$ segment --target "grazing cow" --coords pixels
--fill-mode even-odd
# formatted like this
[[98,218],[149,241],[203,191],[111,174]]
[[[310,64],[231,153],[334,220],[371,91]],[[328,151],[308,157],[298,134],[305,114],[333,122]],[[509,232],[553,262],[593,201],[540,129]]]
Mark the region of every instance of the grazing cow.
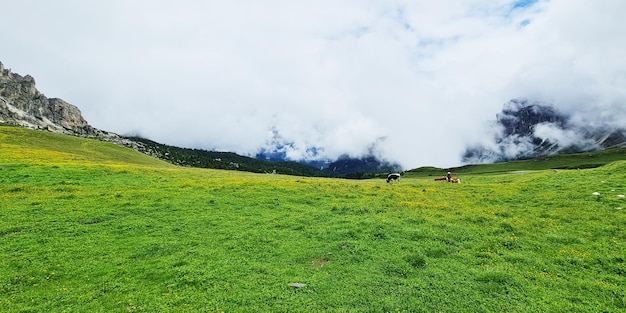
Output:
[[389,183],[393,181],[400,181],[401,175],[398,173],[392,173],[387,176],[387,183]]

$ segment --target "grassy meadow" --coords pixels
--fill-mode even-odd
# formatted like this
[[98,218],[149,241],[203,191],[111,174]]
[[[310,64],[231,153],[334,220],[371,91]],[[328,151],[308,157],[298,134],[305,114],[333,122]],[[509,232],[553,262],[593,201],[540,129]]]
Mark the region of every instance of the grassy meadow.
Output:
[[[541,170],[460,176],[462,184],[437,183],[430,177],[404,177],[400,183],[386,184],[384,179],[358,180],[313,178],[176,167],[114,144],[0,125],[0,312],[626,312],[626,200],[617,196],[626,194],[626,161],[617,161],[595,169],[565,170]],[[307,284],[297,289],[293,283]]]

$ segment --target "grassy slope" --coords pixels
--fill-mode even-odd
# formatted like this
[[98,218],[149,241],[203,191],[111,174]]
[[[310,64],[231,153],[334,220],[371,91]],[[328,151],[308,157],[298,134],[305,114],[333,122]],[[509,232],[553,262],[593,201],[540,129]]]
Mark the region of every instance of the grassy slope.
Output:
[[458,174],[487,174],[504,173],[514,171],[526,171],[550,169],[576,169],[593,168],[602,166],[618,160],[626,160],[626,148],[612,148],[606,150],[573,154],[548,156],[535,159],[491,164],[482,164],[470,165],[449,169],[443,169],[432,167],[423,167],[411,170],[406,173],[411,177],[441,176],[448,170]]
[[7,126],[0,124],[0,143],[3,149],[2,153],[3,161],[11,163],[53,164],[62,163],[83,164],[87,163],[94,164],[110,164],[115,163],[124,164],[173,167],[162,161],[112,143],[105,143],[95,139],[87,139],[71,136],[56,134],[44,131],[34,131],[12,126]]
[[[543,171],[521,174],[463,175],[463,184],[438,183],[429,178],[405,178],[400,184],[388,185],[382,180],[355,181],[178,168],[121,147],[100,142],[0,126],[0,260],[0,312],[53,311],[126,312],[204,311],[249,312],[371,311],[518,312],[616,312],[626,310],[626,239],[624,201],[615,195],[626,193],[626,162],[617,162],[598,169]],[[304,289],[292,289],[288,283],[307,283]]]

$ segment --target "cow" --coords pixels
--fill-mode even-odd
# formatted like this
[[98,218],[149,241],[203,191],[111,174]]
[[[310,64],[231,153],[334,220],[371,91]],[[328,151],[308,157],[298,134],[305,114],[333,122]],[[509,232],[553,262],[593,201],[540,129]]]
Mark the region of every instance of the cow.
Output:
[[393,181],[400,181],[401,175],[398,173],[392,173],[387,176],[387,183],[391,183]]

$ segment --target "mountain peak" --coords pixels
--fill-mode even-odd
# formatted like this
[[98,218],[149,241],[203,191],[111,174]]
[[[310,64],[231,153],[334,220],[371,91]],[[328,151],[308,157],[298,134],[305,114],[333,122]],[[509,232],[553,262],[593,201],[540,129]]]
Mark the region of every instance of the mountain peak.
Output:
[[593,127],[588,125],[579,125],[572,122],[570,116],[561,112],[551,104],[539,102],[531,102],[525,99],[514,99],[503,105],[502,113],[497,114],[495,123],[497,131],[493,138],[491,143],[474,145],[467,148],[462,157],[464,163],[480,163],[499,162],[533,158],[548,155],[598,150],[611,147],[621,147],[626,146],[626,129],[610,129]]

